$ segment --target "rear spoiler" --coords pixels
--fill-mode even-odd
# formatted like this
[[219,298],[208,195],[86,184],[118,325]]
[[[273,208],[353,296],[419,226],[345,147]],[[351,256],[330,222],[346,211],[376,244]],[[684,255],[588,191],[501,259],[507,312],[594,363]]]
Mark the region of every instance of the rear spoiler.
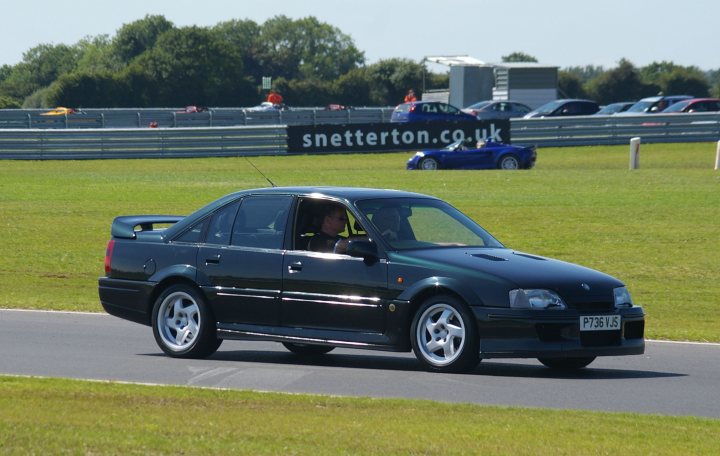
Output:
[[173,224],[184,218],[184,216],[164,215],[137,215],[135,216],[119,216],[114,219],[112,224],[111,233],[113,237],[134,239],[136,236],[136,228],[140,227],[138,231],[152,231],[155,224]]

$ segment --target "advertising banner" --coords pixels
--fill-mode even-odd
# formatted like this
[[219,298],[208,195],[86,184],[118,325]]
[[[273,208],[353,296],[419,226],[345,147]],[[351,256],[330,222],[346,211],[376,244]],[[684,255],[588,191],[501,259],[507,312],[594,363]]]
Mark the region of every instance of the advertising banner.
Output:
[[465,140],[474,144],[480,140],[510,143],[510,120],[479,121],[410,123],[386,123],[329,125],[300,125],[287,127],[288,141],[288,153],[305,153],[378,152],[441,148],[458,140]]

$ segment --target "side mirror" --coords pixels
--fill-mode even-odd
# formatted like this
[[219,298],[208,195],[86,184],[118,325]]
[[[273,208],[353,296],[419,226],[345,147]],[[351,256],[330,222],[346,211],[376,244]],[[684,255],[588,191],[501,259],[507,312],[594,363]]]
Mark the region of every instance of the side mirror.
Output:
[[370,262],[375,263],[378,259],[378,253],[376,244],[372,242],[363,240],[351,240],[348,244],[346,254],[355,257],[364,258],[366,262]]

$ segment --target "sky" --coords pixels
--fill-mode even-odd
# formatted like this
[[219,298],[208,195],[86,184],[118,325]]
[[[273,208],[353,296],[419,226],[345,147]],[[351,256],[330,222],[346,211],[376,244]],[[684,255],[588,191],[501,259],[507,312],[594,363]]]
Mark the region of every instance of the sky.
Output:
[[595,65],[613,69],[623,57],[639,67],[655,62],[671,61],[679,65],[696,66],[704,70],[720,69],[720,41],[716,26],[720,11],[720,0],[603,0],[596,2],[577,0],[363,0],[350,2],[341,0],[273,0],[269,1],[221,0],[128,0],[109,2],[98,0],[36,1],[9,1],[2,7],[3,43],[0,47],[0,65],[20,63],[24,52],[39,44],[74,44],[84,37],[107,34],[112,37],[121,26],[149,15],[162,15],[177,26],[210,26],[232,19],[250,19],[260,24],[273,16],[284,15],[294,19],[311,16],[336,27],[352,38],[357,48],[364,52],[368,64],[387,58],[408,58],[419,62],[426,56],[449,55],[468,55],[488,63],[496,63],[511,52],[523,52],[536,57],[541,64],[561,67]]

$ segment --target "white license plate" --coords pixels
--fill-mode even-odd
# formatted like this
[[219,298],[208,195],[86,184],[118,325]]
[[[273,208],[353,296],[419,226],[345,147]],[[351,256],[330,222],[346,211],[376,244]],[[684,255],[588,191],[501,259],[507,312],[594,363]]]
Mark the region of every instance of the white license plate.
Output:
[[610,315],[608,316],[583,316],[579,317],[580,327],[580,331],[596,331],[619,330],[621,329],[621,315]]

